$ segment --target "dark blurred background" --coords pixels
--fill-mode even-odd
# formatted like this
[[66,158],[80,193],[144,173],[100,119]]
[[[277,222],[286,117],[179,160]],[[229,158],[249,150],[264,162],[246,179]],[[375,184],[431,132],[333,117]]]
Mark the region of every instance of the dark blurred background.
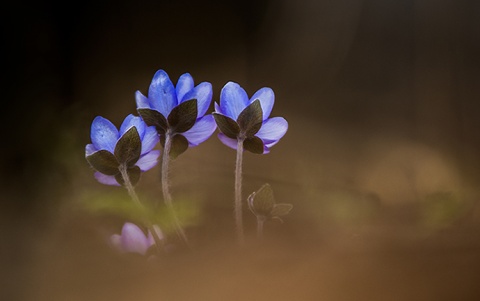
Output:
[[[4,129],[2,133],[1,224],[2,300],[125,300],[136,295],[141,300],[366,300],[478,300],[480,296],[480,209],[478,203],[480,195],[480,2],[471,0],[430,0],[212,1],[48,1],[7,3],[2,11]],[[181,156],[172,166],[172,193],[201,199],[203,220],[189,230],[202,255],[178,255],[145,276],[137,266],[122,269],[103,247],[102,222],[81,209],[84,195],[97,191],[108,194],[113,188],[97,184],[84,158],[84,147],[89,141],[90,123],[98,114],[119,125],[125,116],[135,112],[134,91],[146,93],[154,72],[164,68],[174,82],[186,71],[193,75],[195,82],[210,81],[214,89],[214,101],[218,101],[221,88],[229,80],[240,83],[250,95],[265,85],[275,90],[276,102],[272,115],[285,117],[289,122],[289,131],[268,156],[245,155],[244,196],[269,181],[279,202],[293,203],[294,209],[283,225],[268,225],[272,245],[237,262],[229,245],[233,231],[232,215],[234,152],[221,144],[215,136]],[[143,178],[138,188],[159,196],[158,168]],[[247,230],[254,230],[254,218],[246,216]],[[160,287],[151,277],[161,280]]]

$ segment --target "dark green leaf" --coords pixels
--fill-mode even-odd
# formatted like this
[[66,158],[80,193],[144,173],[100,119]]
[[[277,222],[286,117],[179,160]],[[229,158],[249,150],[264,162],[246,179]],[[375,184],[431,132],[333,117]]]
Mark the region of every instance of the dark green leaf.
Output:
[[147,109],[143,108],[141,109],[137,109],[137,111],[144,121],[148,126],[154,126],[156,127],[159,134],[165,134],[166,131],[168,126],[166,118],[159,112],[155,110]]
[[114,175],[119,173],[118,166],[120,165],[114,155],[106,150],[100,150],[86,157],[86,159],[93,168],[102,173],[106,175]]
[[131,183],[132,185],[136,185],[139,181],[141,176],[141,171],[139,167],[137,166],[133,166],[133,167],[128,169],[127,171],[130,178]]
[[275,205],[273,194],[273,190],[271,188],[269,184],[264,184],[253,196],[252,200],[250,202],[254,212],[258,215],[269,216],[271,212]]
[[237,123],[232,119],[224,115],[218,113],[214,113],[212,114],[215,120],[220,131],[228,137],[236,140],[240,132],[240,129]]
[[256,154],[263,154],[264,150],[264,146],[263,141],[259,138],[255,136],[254,136],[250,138],[246,138],[243,144],[244,148],[244,149]]
[[172,142],[170,152],[170,158],[174,159],[184,152],[188,149],[189,145],[188,140],[182,135],[178,134],[172,137]]
[[243,133],[248,137],[253,137],[260,129],[262,125],[263,119],[263,112],[259,100],[257,99],[244,109],[239,115],[237,119],[238,124],[242,133]]
[[293,205],[291,204],[281,203],[279,204],[275,204],[272,211],[271,212],[271,217],[278,217],[286,215],[290,212],[293,207]]
[[196,121],[198,112],[197,105],[197,99],[191,99],[180,104],[172,110],[168,117],[168,123],[170,127],[174,133],[182,133],[192,128]]
[[[138,166],[134,166],[130,168],[127,171],[129,178],[130,182],[134,187],[138,182],[139,180],[141,175],[141,171],[139,167]],[[119,184],[124,185],[124,180],[121,174],[120,173],[114,176]]]
[[135,126],[133,126],[125,133],[122,136],[117,143],[115,148],[114,153],[117,159],[120,164],[125,164],[129,167],[133,166],[138,160],[141,154],[141,140],[137,130]]

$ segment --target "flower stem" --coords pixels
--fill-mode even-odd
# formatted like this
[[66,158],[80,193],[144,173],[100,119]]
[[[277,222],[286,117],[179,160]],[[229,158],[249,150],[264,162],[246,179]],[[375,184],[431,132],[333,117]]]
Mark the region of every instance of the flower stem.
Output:
[[242,172],[243,150],[243,146],[244,138],[238,137],[237,148],[236,165],[235,174],[235,199],[234,210],[236,225],[236,230],[238,242],[240,245],[244,245],[244,235],[242,213]]
[[173,219],[177,234],[179,235],[184,242],[188,245],[188,241],[185,232],[182,227],[180,222],[175,212],[172,201],[172,197],[169,190],[169,184],[168,180],[170,157],[170,153],[172,142],[172,135],[168,130],[165,136],[165,140],[162,161],[162,170],[161,174],[162,188],[163,193],[164,201]]
[[258,216],[257,219],[257,238],[262,239],[263,237],[263,231],[265,219],[263,216]]
[[[128,192],[132,200],[142,211],[146,211],[144,206],[140,201],[130,180],[130,178],[127,171],[127,167],[123,164],[119,166],[119,167],[122,177],[124,181],[124,185]],[[157,232],[153,226],[149,221],[146,221],[147,225],[147,227],[152,234],[153,238],[154,238],[156,247],[159,252],[160,250],[160,246],[164,244],[163,243],[162,239],[159,237]]]

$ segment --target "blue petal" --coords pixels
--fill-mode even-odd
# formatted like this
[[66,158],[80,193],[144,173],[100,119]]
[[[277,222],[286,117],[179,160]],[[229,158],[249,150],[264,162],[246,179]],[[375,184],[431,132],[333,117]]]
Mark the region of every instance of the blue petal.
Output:
[[213,93],[211,84],[207,82],[202,82],[193,89],[191,90],[183,97],[182,102],[188,100],[193,99],[197,99],[197,103],[198,111],[197,118],[204,116],[208,109],[210,105],[212,98]]
[[120,136],[122,136],[133,126],[135,126],[140,137],[140,139],[142,139],[145,133],[145,128],[146,126],[143,120],[139,117],[132,114],[129,114],[125,119],[120,127],[120,131],[119,132]]
[[219,132],[218,137],[223,144],[231,148],[236,150],[237,149],[238,141],[235,139],[230,138],[226,136],[222,133],[220,133]]
[[176,91],[177,99],[179,103],[181,102],[185,94],[194,88],[194,81],[190,74],[188,73],[184,73],[186,74],[181,75],[177,83],[176,87]]
[[190,147],[196,146],[208,139],[213,133],[216,129],[216,123],[212,115],[206,115],[198,120],[193,127],[189,130],[182,134],[188,141]]
[[269,149],[273,146],[279,142],[279,140],[277,140],[269,143],[265,143],[265,147],[268,149]]
[[108,120],[102,117],[97,116],[94,120],[91,127],[91,139],[93,144],[97,150],[107,150],[113,153],[116,143],[119,137],[119,133],[116,127]]
[[92,154],[98,150],[94,147],[94,145],[92,144],[87,144],[86,147],[86,156],[88,156]]
[[224,114],[232,119],[237,120],[238,116],[249,103],[248,95],[243,88],[236,83],[232,82],[228,82],[221,90],[220,99],[220,107]]
[[219,113],[223,115],[226,115],[221,109],[220,105],[216,102],[214,102],[214,108],[216,113]]
[[176,92],[174,86],[167,73],[162,70],[158,70],[155,74],[148,91],[148,96],[151,108],[152,108],[160,112],[163,116],[168,116],[172,109],[178,104],[177,101]]
[[263,120],[266,120],[270,115],[274,104],[274,100],[275,98],[273,90],[270,88],[267,87],[259,89],[252,97],[251,96],[250,103],[258,99],[259,99],[262,108],[263,114]]
[[269,144],[273,145],[280,139],[283,137],[288,129],[288,122],[284,118],[280,117],[276,117],[265,120],[261,128],[257,133],[256,136],[263,140],[268,147]]
[[159,137],[156,128],[153,126],[149,126],[151,127],[146,127],[145,133],[143,137],[142,142],[141,155],[143,155],[151,151],[156,145],[159,141]]
[[94,176],[97,180],[99,182],[106,185],[120,186],[120,185],[116,180],[114,176],[108,176],[99,172],[95,172],[94,175]]
[[158,158],[160,155],[160,151],[158,150],[153,150],[148,153],[140,157],[136,164],[141,170],[142,171],[146,171],[154,167],[158,162]]
[[[266,145],[264,145],[264,150],[263,154],[267,154],[270,153],[270,147]],[[275,141],[274,145],[276,143]]]
[[149,109],[151,108],[149,102],[148,98],[143,95],[140,91],[136,91],[135,96],[136,100],[137,108],[145,108]]
[[122,248],[125,252],[129,252],[138,253],[144,255],[148,249],[152,244],[147,238],[143,231],[139,227],[134,224],[130,223],[125,223],[122,229],[121,240],[121,244]]

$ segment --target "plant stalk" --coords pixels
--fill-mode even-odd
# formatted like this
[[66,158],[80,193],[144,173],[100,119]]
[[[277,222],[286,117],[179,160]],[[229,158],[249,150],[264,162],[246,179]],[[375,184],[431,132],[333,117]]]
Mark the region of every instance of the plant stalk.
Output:
[[263,237],[263,231],[264,227],[265,217],[261,216],[258,216],[257,219],[257,238],[262,239]]
[[177,233],[188,246],[188,240],[174,209],[172,201],[172,197],[170,193],[169,187],[168,174],[169,176],[170,155],[172,140],[172,136],[170,132],[171,131],[167,131],[165,135],[165,140],[163,152],[162,163],[162,170],[161,174],[162,188],[163,193],[164,201],[173,219],[175,228]]
[[[146,210],[144,206],[140,201],[131,182],[127,171],[127,167],[123,164],[119,167],[121,174],[124,181],[124,185],[128,192],[132,200],[141,210],[145,212]],[[159,237],[152,224],[148,221],[146,221],[147,227],[152,234],[153,238],[154,238],[157,251],[160,251],[160,247],[164,244],[163,240]]]
[[240,245],[243,245],[245,241],[244,234],[243,226],[242,209],[242,173],[243,151],[243,146],[244,138],[239,137],[237,143],[236,169],[235,170],[235,196],[234,211],[235,217],[237,238]]

